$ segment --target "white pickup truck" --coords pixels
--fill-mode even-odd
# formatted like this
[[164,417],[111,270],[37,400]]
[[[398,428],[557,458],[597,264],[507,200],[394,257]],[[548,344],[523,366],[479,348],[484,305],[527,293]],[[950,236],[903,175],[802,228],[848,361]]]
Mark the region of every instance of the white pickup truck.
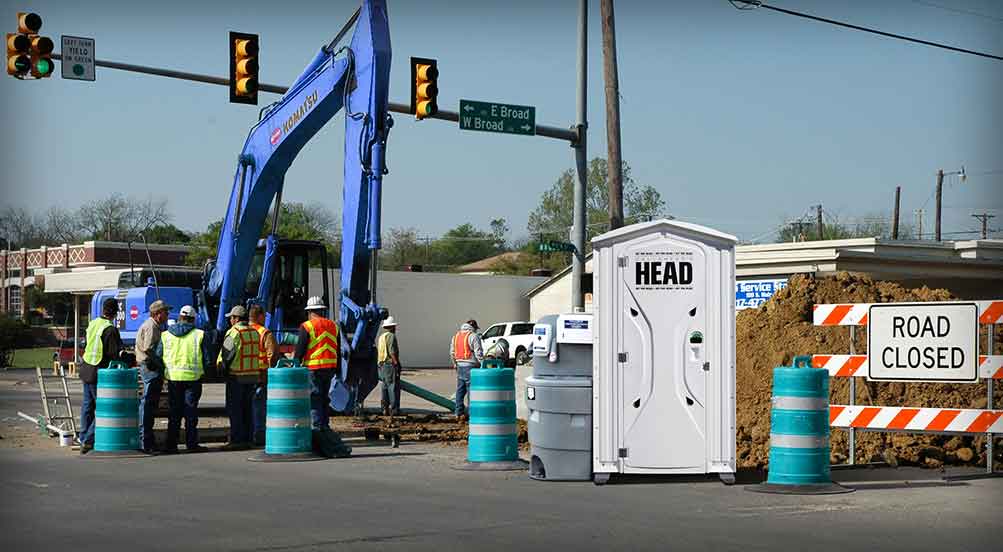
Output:
[[531,359],[534,324],[530,322],[518,321],[497,323],[487,328],[481,335],[483,349],[486,353],[497,340],[503,338],[508,342],[511,359],[510,364],[526,364]]

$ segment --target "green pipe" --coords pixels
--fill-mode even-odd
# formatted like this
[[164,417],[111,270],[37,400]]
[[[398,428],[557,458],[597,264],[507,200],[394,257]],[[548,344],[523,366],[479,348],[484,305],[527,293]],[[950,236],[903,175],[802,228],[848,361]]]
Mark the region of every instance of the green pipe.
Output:
[[400,378],[401,389],[411,394],[447,409],[451,412],[455,412],[455,402]]

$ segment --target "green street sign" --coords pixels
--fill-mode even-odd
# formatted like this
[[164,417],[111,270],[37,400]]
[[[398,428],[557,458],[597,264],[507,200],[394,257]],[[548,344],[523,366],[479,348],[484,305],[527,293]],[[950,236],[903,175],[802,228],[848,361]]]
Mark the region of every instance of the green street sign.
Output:
[[535,135],[535,107],[460,99],[459,126],[461,130],[470,130],[521,135]]
[[550,240],[548,241],[541,241],[538,245],[538,252],[575,252],[576,249],[573,243]]

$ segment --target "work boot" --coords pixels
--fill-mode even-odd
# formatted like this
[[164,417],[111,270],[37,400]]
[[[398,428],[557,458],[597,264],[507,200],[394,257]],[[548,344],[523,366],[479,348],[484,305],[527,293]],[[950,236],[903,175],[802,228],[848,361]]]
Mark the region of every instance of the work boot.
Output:
[[80,451],[79,451],[81,455],[86,454],[93,449],[93,444],[86,443],[82,443],[80,446]]
[[241,451],[250,449],[251,447],[250,443],[227,443],[220,449],[226,451]]
[[208,447],[199,444],[192,447],[185,449],[189,453],[193,453],[208,452]]

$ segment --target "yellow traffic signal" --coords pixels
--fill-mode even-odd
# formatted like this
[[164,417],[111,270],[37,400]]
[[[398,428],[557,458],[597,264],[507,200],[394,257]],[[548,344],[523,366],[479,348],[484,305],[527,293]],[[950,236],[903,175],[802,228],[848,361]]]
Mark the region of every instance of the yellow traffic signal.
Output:
[[26,34],[6,33],[7,57],[7,74],[17,77],[21,77],[29,72],[31,65],[31,61],[27,54],[30,48],[30,40]]
[[411,57],[411,80],[410,111],[420,120],[432,116],[438,112],[438,106],[437,102],[438,88],[437,84],[438,76],[437,63],[434,59]]
[[31,39],[31,74],[37,78],[47,78],[51,76],[53,72],[54,66],[51,56],[54,46],[53,41],[47,37],[39,36],[33,36]]
[[259,46],[259,40],[258,35],[244,33],[230,32],[230,102],[257,105],[257,101],[259,82],[258,78],[259,66],[258,62]]
[[37,35],[42,25],[42,19],[37,13],[19,12],[17,33],[7,33],[7,74],[23,79],[29,72],[34,78],[45,78],[51,76],[54,66],[51,56],[54,46],[52,39]]

